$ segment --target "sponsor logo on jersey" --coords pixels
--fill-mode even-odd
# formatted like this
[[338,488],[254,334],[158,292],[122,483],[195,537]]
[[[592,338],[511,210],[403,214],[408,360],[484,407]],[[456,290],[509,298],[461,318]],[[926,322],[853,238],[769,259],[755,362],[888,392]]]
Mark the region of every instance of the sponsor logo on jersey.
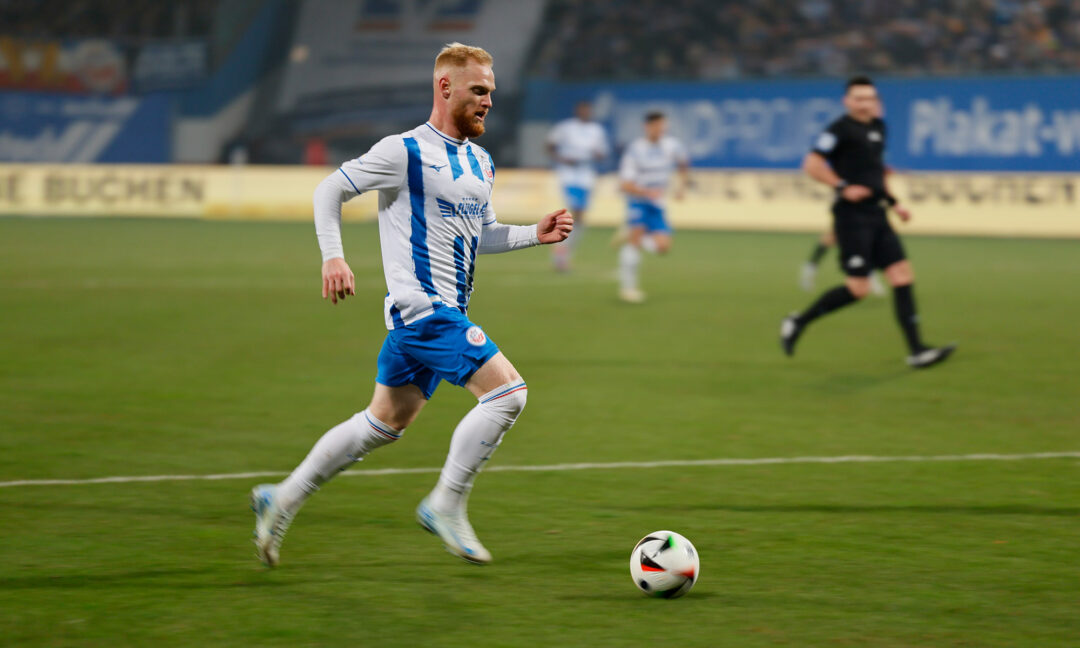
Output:
[[486,343],[487,339],[485,334],[479,326],[471,326],[466,332],[466,338],[469,343],[474,346],[482,346]]
[[449,201],[436,197],[436,203],[442,217],[448,218],[478,219],[483,217],[486,212],[488,206],[487,202],[482,203],[476,198],[466,198],[455,205]]

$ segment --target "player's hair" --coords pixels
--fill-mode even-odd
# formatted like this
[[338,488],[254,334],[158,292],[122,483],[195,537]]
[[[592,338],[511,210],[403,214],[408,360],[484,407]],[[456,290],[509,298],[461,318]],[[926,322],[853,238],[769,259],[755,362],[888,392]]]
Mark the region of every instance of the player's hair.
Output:
[[875,86],[872,80],[869,76],[861,75],[850,77],[845,87],[845,92],[856,86]]
[[493,57],[483,48],[467,45],[457,42],[453,42],[444,46],[435,59],[434,70],[434,77],[438,78],[440,69],[450,66],[457,67],[465,67],[471,60],[486,66],[493,65]]
[[657,121],[666,118],[666,114],[661,111],[655,110],[646,113],[644,117],[644,122],[649,123]]

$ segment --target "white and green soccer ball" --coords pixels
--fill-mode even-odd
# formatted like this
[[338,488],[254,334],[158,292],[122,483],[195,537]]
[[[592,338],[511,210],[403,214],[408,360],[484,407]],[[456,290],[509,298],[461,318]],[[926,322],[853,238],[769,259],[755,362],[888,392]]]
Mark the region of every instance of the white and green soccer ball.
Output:
[[630,569],[635,585],[649,596],[664,598],[677,598],[689,592],[699,577],[700,567],[698,554],[692,543],[682,535],[671,531],[661,530],[649,534],[637,543],[632,552],[630,560]]

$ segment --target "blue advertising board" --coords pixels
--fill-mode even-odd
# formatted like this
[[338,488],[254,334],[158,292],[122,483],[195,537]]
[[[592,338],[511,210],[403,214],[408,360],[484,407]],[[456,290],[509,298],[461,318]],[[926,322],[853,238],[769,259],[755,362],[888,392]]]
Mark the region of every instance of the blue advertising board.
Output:
[[[531,122],[552,122],[570,115],[576,101],[593,100],[595,117],[607,126],[616,143],[622,146],[640,134],[642,114],[657,108],[669,114],[673,133],[685,142],[696,166],[746,168],[790,168],[797,167],[816,135],[842,112],[842,81],[779,81],[647,83],[561,83],[537,81],[528,85],[524,119]],[[896,168],[913,170],[1080,171],[1080,76],[1060,77],[901,80],[884,79],[877,82],[889,130],[887,161]]]
[[166,95],[112,97],[22,92],[0,92],[0,162],[67,162],[71,163],[122,162],[152,163],[169,161],[171,149],[171,99]]

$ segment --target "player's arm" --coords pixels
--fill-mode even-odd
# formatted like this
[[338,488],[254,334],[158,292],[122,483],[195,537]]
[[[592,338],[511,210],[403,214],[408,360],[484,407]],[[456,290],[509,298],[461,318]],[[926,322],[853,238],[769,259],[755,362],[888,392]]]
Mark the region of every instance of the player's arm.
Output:
[[816,151],[811,151],[805,156],[802,166],[803,171],[811,178],[836,190],[845,200],[856,202],[871,196],[873,192],[870,188],[860,185],[849,185],[836,173],[822,154]]
[[674,196],[676,200],[682,200],[686,192],[691,186],[690,168],[689,159],[685,154],[681,154],[677,162],[677,167],[679,180],[675,192]]
[[909,209],[901,205],[889,187],[889,177],[896,172],[890,167],[886,166],[884,177],[885,199],[888,206],[893,209],[903,222],[907,222],[911,220],[912,215]]
[[[347,162],[321,182],[316,189],[313,198],[316,233],[323,259],[322,274],[322,296],[335,304],[349,295],[355,295],[355,278],[344,257],[341,230],[341,208],[343,203],[367,190],[390,189],[401,185],[405,166],[405,152],[399,138],[387,138],[377,144],[361,158]],[[394,149],[400,149],[400,156]]]
[[542,244],[556,243],[565,240],[573,229],[573,216],[564,208],[546,215],[535,225],[511,225],[500,223],[495,219],[494,213],[489,206],[488,211],[485,215],[481,236],[477,250],[481,254],[500,253]]

